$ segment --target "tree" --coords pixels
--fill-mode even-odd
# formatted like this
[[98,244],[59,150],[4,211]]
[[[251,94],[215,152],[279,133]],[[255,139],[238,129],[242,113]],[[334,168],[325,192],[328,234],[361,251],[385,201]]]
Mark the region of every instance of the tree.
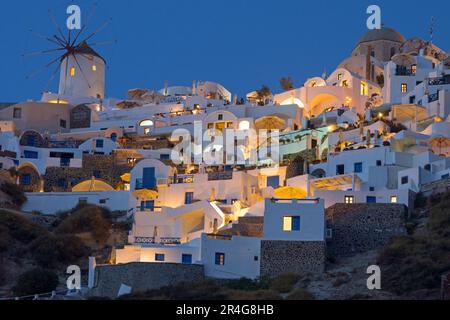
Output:
[[281,88],[285,91],[289,91],[293,89],[294,89],[293,79],[292,81],[291,77],[284,77],[280,79],[280,84]]
[[19,296],[25,296],[37,294],[49,293],[56,289],[59,283],[58,275],[52,271],[40,268],[35,268],[24,273],[20,275],[15,286],[12,288],[14,295]]
[[265,85],[263,85],[260,89],[256,91],[257,97],[258,100],[260,105],[265,105],[265,103],[266,99],[273,95],[272,94],[271,91],[269,87]]

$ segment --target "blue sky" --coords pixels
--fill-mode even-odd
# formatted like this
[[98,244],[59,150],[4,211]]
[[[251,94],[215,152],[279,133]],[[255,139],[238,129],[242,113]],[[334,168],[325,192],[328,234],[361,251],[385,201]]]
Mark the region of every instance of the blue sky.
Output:
[[[97,3],[97,8],[89,26],[92,31],[111,16],[112,24],[97,36],[96,40],[118,40],[117,44],[101,46],[95,48],[108,62],[106,96],[125,97],[128,89],[138,87],[160,89],[167,78],[171,85],[190,85],[193,80],[209,80],[221,83],[232,92],[242,95],[265,84],[275,92],[279,91],[279,79],[284,76],[291,76],[298,87],[306,78],[322,74],[325,70],[332,71],[342,59],[348,56],[360,37],[366,32],[366,8],[371,4],[378,4],[382,10],[382,20],[385,25],[396,29],[406,37],[419,36],[429,40],[430,17],[435,16],[435,43],[446,51],[450,51],[450,2],[446,0],[426,1],[376,1],[354,0],[327,1],[323,0],[306,1],[292,0],[179,0],[77,1],[51,0],[27,1],[0,1],[0,37],[1,41],[0,86],[0,102],[17,102],[29,99],[39,99],[53,71],[49,69],[28,80],[26,76],[50,61],[53,56],[22,58],[23,53],[49,48],[48,43],[30,33],[29,28],[46,35],[52,35],[56,32],[48,13],[49,8],[55,15],[60,25],[64,27],[66,16],[65,9],[70,3],[80,4],[84,19],[88,16],[93,3]],[[50,90],[56,92],[57,82],[53,81]]]

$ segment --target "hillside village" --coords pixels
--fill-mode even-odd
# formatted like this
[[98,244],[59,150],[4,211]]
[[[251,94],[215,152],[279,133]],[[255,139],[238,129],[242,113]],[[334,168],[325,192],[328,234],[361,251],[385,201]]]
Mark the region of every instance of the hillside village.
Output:
[[[0,104],[0,216],[1,227],[32,223],[23,233],[3,232],[22,243],[13,249],[0,240],[0,251],[10,270],[3,270],[4,297],[19,296],[9,289],[18,277],[17,270],[24,272],[36,264],[46,266],[80,264],[85,272],[79,298],[96,297],[116,298],[128,294],[173,297],[169,291],[156,291],[173,285],[173,291],[194,290],[179,284],[185,282],[199,283],[211,279],[219,282],[203,284],[215,289],[218,283],[247,281],[267,294],[271,286],[260,279],[276,279],[290,282],[305,289],[297,297],[323,299],[392,298],[423,289],[418,298],[439,298],[450,270],[450,260],[443,258],[445,251],[432,251],[440,265],[427,275],[425,287],[410,287],[394,279],[394,269],[407,258],[404,249],[422,240],[421,254],[428,254],[428,237],[441,249],[450,247],[447,240],[449,215],[446,197],[450,182],[450,55],[431,42],[416,38],[407,39],[398,31],[385,27],[365,32],[350,53],[329,75],[311,77],[297,89],[288,77],[281,80],[283,91],[276,93],[264,86],[242,97],[232,94],[221,84],[210,81],[199,81],[173,86],[166,80],[158,90],[142,88],[130,89],[126,98],[105,97],[107,60],[83,41],[62,58],[58,92],[44,92],[39,101]],[[386,265],[388,288],[370,293],[366,287],[366,267],[375,264]],[[28,240],[39,248],[39,240],[64,244],[22,263],[9,258],[27,250]],[[61,259],[53,264],[48,259],[55,251]]]

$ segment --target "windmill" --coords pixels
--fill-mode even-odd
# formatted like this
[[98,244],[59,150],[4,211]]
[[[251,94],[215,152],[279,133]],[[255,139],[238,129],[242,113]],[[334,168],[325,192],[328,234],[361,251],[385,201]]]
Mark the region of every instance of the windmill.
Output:
[[51,10],[47,11],[56,30],[56,34],[50,36],[46,36],[31,30],[29,31],[34,35],[47,41],[51,47],[46,49],[22,55],[25,57],[38,56],[52,56],[51,60],[44,66],[25,77],[29,79],[50,68],[54,69],[44,91],[47,91],[52,82],[59,73],[60,77],[58,95],[65,96],[92,97],[100,99],[104,97],[104,89],[106,61],[91,47],[118,42],[114,40],[110,41],[92,41],[95,36],[103,30],[112,22],[111,17],[93,32],[87,33],[87,27],[95,11],[96,6],[94,5],[86,21],[79,30],[69,30],[65,34],[58,24]]

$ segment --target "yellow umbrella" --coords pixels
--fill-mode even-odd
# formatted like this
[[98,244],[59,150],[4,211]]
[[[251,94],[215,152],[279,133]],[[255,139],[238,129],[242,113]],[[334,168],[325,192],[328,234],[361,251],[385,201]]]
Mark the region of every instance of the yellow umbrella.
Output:
[[307,197],[307,195],[306,191],[297,187],[288,186],[284,187],[280,187],[274,191],[274,196],[279,199],[302,199],[306,197]]
[[156,199],[158,196],[158,192],[157,192],[153,190],[145,189],[141,189],[133,192],[133,196],[136,198],[141,199]]
[[430,146],[434,147],[439,148],[439,152],[441,155],[443,147],[444,148],[449,148],[450,146],[450,138],[439,136],[441,137],[436,137],[429,140],[428,142]]
[[124,183],[130,183],[131,179],[130,173],[126,173],[124,174],[120,177],[121,179]]

